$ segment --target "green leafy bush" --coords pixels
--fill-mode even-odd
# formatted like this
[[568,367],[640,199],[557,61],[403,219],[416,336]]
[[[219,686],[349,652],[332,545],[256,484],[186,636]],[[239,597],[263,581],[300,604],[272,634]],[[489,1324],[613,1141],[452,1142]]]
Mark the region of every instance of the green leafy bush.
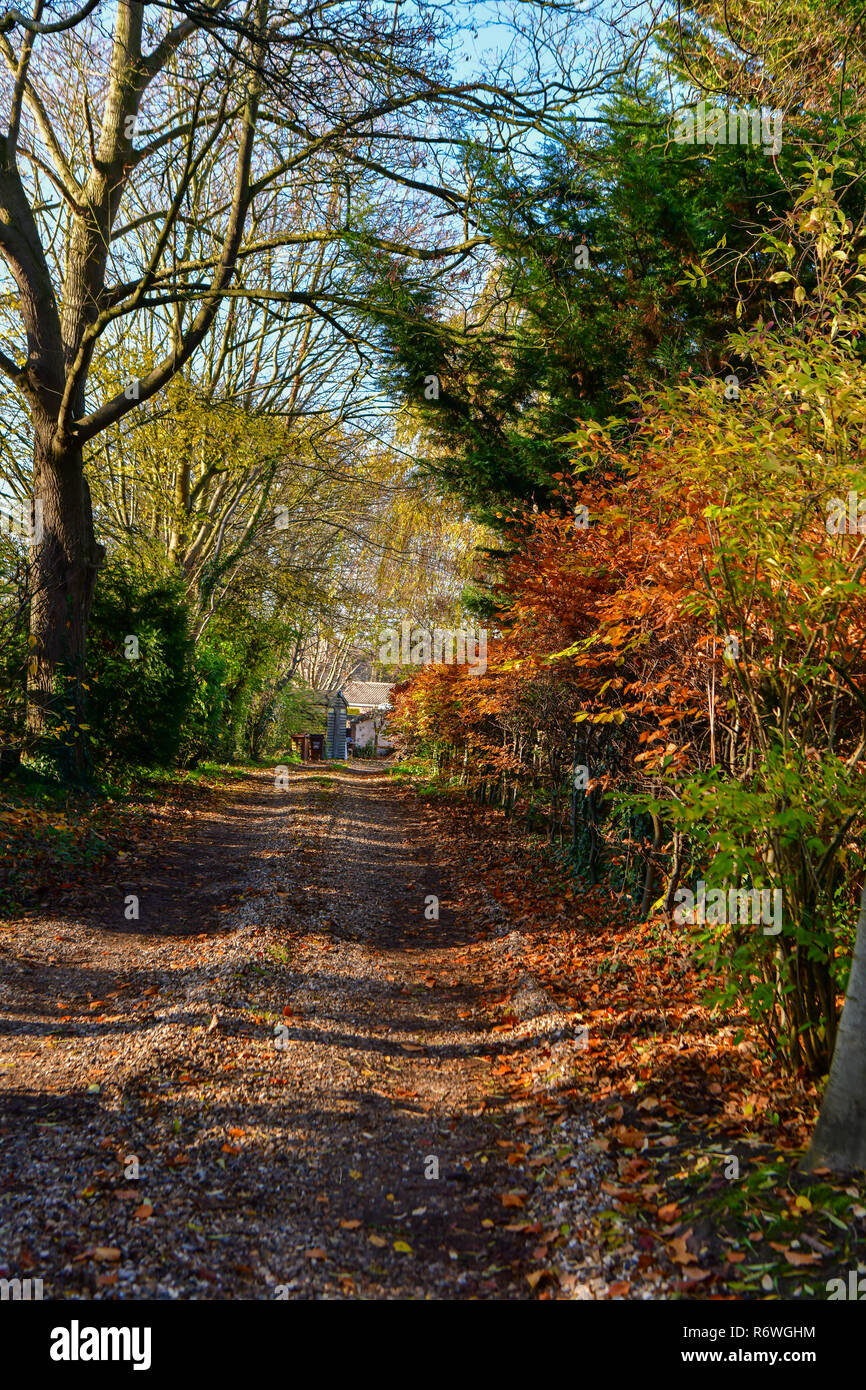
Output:
[[21,586],[21,558],[11,541],[0,533],[0,778],[16,766],[23,739],[25,712],[24,680],[27,661],[27,609]]
[[88,714],[94,758],[98,765],[169,765],[177,757],[194,686],[188,612],[182,585],[174,578],[154,578],[109,564],[99,576],[91,617]]
[[231,757],[234,750],[234,739],[231,720],[227,720],[228,684],[229,667],[225,652],[219,647],[204,642],[196,649],[193,666],[194,684],[193,693],[186,716],[180,750],[180,759],[185,766],[194,766],[204,758]]

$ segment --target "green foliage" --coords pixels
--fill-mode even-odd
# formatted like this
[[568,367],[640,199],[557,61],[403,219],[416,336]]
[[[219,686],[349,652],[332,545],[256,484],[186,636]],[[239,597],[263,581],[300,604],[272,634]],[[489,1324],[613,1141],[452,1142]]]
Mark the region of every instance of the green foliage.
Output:
[[196,766],[203,759],[224,755],[230,758],[232,749],[231,726],[227,727],[226,714],[228,665],[227,653],[208,642],[202,642],[196,649],[193,660],[194,683],[192,696],[185,719],[179,752],[180,761],[186,766]]
[[[812,163],[792,213],[766,241],[769,271],[780,262],[793,268],[770,276],[790,298],[777,306],[778,326],[735,335],[733,342],[750,376],[732,403],[709,383],[686,383],[653,395],[651,432],[656,445],[663,439],[671,467],[658,486],[681,503],[683,527],[704,550],[700,580],[684,606],[717,633],[732,634],[738,645],[723,674],[724,697],[714,712],[724,746],[723,763],[667,779],[667,796],[649,803],[688,843],[696,873],[711,888],[764,888],[781,894],[782,932],[770,935],[751,927],[705,924],[700,934],[703,958],[713,973],[723,973],[716,996],[725,1003],[741,997],[771,1043],[793,1065],[824,1073],[833,1054],[840,995],[846,985],[863,864],[862,836],[866,813],[863,677],[863,551],[856,518],[848,515],[847,498],[864,493],[862,454],[866,415],[866,381],[859,344],[866,326],[859,240],[833,191],[840,166]],[[681,429],[682,452],[673,440]]]
[[19,547],[0,531],[0,777],[14,765],[22,744],[25,713],[25,677],[27,662],[27,606],[19,577],[23,571],[23,558]]
[[707,892],[762,889],[777,895],[781,909],[778,924],[724,920],[715,921],[712,910],[690,927],[698,944],[698,957],[712,979],[711,1000],[728,1008],[741,1001],[771,1047],[784,1055],[793,1068],[804,1063],[814,1070],[827,1069],[835,1036],[838,995],[844,992],[854,943],[855,886],[863,867],[850,827],[865,824],[866,790],[863,779],[834,755],[801,757],[774,748],[747,776],[732,779],[716,767],[673,783],[671,799],[631,797],[621,799],[665,815],[670,826],[682,834],[690,849],[690,870],[679,882],[695,892],[701,879]]
[[[91,614],[88,707],[91,738],[96,764],[107,767],[139,764],[165,766],[176,758],[183,737],[184,723],[193,695],[192,649],[187,606],[182,585],[173,578],[154,578],[113,561],[100,574]],[[134,647],[129,638],[137,641],[138,656],[133,656]]]
[[[772,289],[760,281],[761,252],[754,249],[753,213],[759,204],[765,216],[789,204],[784,178],[789,152],[774,164],[754,148],[722,147],[698,152],[670,141],[665,106],[646,90],[638,99],[622,94],[602,108],[609,125],[575,128],[570,138],[519,167],[495,162],[482,150],[474,154],[473,180],[480,207],[480,230],[490,238],[495,257],[468,317],[418,272],[372,251],[367,258],[376,321],[389,362],[385,383],[405,401],[413,421],[425,434],[428,469],[489,519],[498,507],[533,500],[543,507],[552,497],[553,479],[562,466],[562,438],[578,420],[604,420],[617,411],[625,382],[641,387],[692,372],[720,371],[743,280],[752,282],[744,322],[753,322],[770,300]],[[704,258],[721,244],[727,249],[709,277]],[[434,375],[440,384],[438,397],[428,400],[424,385]]]

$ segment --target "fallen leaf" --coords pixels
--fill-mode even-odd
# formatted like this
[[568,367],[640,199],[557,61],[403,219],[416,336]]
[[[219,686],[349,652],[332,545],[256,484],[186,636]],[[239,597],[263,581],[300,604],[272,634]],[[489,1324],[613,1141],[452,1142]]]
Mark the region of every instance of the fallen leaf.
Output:
[[607,1181],[603,1181],[600,1185],[601,1190],[618,1200],[628,1202],[638,1200],[638,1194],[632,1189],[626,1187],[618,1186]]
[[644,1131],[626,1126],[617,1126],[613,1132],[618,1141],[626,1147],[640,1147],[646,1142],[647,1137]]
[[774,1242],[770,1242],[771,1247],[775,1249],[784,1255],[787,1263],[792,1266],[805,1266],[814,1265],[820,1262],[821,1257],[817,1254],[798,1251],[793,1250],[779,1243]]
[[671,1257],[676,1263],[684,1264],[697,1263],[697,1257],[687,1249],[687,1242],[694,1232],[690,1227],[685,1233],[669,1242],[668,1247],[671,1252]]

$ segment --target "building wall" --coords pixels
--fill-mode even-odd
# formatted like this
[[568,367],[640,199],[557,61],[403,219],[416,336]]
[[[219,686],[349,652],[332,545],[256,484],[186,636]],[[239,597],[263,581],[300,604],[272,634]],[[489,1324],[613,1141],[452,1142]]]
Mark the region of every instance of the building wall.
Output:
[[[357,749],[363,748],[373,743],[375,735],[373,719],[362,719],[357,722],[355,736]],[[393,745],[386,735],[380,730],[378,747],[380,751],[390,751]]]

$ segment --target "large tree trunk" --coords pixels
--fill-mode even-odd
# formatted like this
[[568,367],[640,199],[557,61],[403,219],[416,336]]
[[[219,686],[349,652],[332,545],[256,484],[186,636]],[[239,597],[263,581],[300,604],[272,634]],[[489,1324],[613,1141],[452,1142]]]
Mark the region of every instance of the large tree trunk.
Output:
[[828,1081],[814,1135],[802,1166],[807,1171],[823,1166],[835,1169],[866,1168],[866,882],[864,882],[854,952],[845,1003],[840,1022]]
[[[146,154],[132,147],[135,124],[144,92],[202,21],[185,17],[165,33],[147,58],[142,54],[143,0],[119,0],[114,9],[110,69],[100,86],[102,112],[96,139],[84,94],[90,145],[89,169],[82,183],[72,174],[80,153],[66,162],[44,109],[26,83],[32,43],[21,47],[8,133],[0,132],[0,252],[17,284],[17,302],[28,341],[27,365],[23,368],[0,348],[0,369],[14,380],[30,408],[34,432],[34,496],[41,505],[42,539],[33,548],[34,590],[31,607],[31,658],[28,676],[28,726],[32,743],[49,755],[63,776],[75,781],[87,777],[83,679],[88,619],[103,548],[95,543],[89,489],[83,474],[82,449],[86,443],[163,388],[189,361],[209,332],[234,273],[252,192],[251,169],[262,83],[263,41],[253,42],[244,105],[239,119],[234,187],[229,197],[226,224],[209,286],[189,326],[174,336],[166,355],[137,380],[133,394],[124,389],[86,415],[86,386],[96,340],[110,322],[110,311],[124,301],[130,314],[150,283],[151,270],[141,272],[134,286],[106,293],[105,277],[112,234],[131,171]],[[19,172],[16,154],[23,99],[32,104],[56,165],[52,177],[73,211],[61,218],[65,233],[45,250],[31,199]],[[266,0],[255,0],[255,29],[265,34]],[[166,213],[165,236],[176,223],[178,206]],[[54,283],[55,260],[62,266],[62,294]]]
[[84,678],[87,628],[98,570],[104,556],[104,548],[95,542],[89,486],[84,476],[81,450],[73,447],[58,448],[51,420],[35,421],[34,470],[34,496],[41,505],[41,535],[34,533],[32,555],[34,590],[31,602],[31,647],[28,678],[28,731],[39,752],[48,754],[65,780],[81,781],[87,778],[89,767],[87,750]]

